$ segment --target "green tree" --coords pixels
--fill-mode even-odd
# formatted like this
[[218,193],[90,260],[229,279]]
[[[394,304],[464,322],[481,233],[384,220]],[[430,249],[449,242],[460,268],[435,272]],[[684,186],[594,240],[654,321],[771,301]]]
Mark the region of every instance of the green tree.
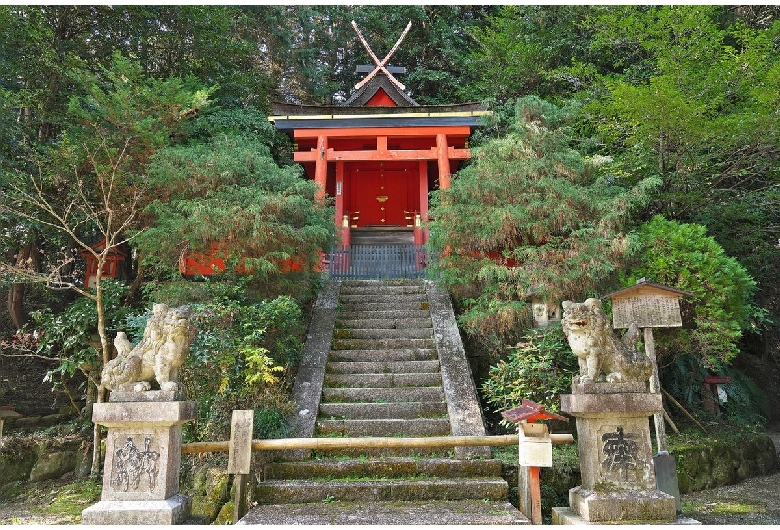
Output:
[[[73,96],[68,108],[75,121],[57,142],[34,157],[34,171],[13,170],[8,173],[8,187],[0,193],[0,212],[21,226],[39,225],[61,234],[70,242],[68,247],[50,251],[40,272],[26,265],[10,262],[0,263],[0,275],[15,283],[41,283],[52,289],[73,291],[93,301],[95,305],[101,350],[91,367],[96,375],[111,357],[111,346],[106,330],[106,316],[103,286],[103,273],[110,254],[131,239],[131,233],[147,201],[149,188],[144,173],[145,164],[151,153],[167,144],[183,121],[208,105],[208,90],[175,79],[160,81],[146,78],[138,65],[116,54],[110,69],[105,69],[100,77],[81,71],[76,78],[84,85],[84,97]],[[68,275],[68,267],[80,252],[91,255],[97,263],[97,272],[93,289],[83,287],[79,278]],[[93,473],[99,472],[99,451],[95,451]],[[95,426],[95,448],[99,445],[100,427]],[[98,401],[103,401],[104,393],[99,386]],[[102,240],[102,248],[92,245]]]
[[488,141],[474,152],[474,163],[457,174],[450,189],[438,192],[431,213],[431,245],[440,252],[438,268],[442,278],[461,300],[464,310],[459,320],[469,334],[481,336],[495,348],[508,341],[529,324],[530,316],[527,303],[532,296],[553,301],[579,297],[591,292],[614,273],[630,243],[622,228],[632,207],[642,201],[653,180],[643,181],[633,188],[619,186],[619,177],[597,169],[604,159],[586,157],[571,147],[566,125],[574,109],[564,108],[531,97],[518,100],[516,117],[505,137]]
[[738,343],[744,329],[748,327],[752,311],[751,301],[755,288],[755,282],[737,260],[726,255],[722,247],[711,237],[706,235],[706,228],[700,225],[671,221],[656,215],[651,221],[642,225],[637,231],[638,246],[624,281],[624,285],[633,285],[641,277],[694,293],[689,301],[695,311],[695,329],[657,330],[657,354],[660,362],[669,364],[677,355],[694,354],[701,358],[704,365],[713,369],[721,363],[729,363],[738,353]]
[[188,253],[199,254],[215,252],[233,265],[241,264],[259,282],[268,284],[270,279],[280,288],[286,283],[285,264],[296,260],[302,267],[300,274],[290,276],[289,281],[301,282],[301,276],[312,279],[321,259],[320,252],[330,248],[335,231],[332,208],[321,205],[314,198],[314,182],[303,178],[299,166],[279,167],[271,157],[268,143],[273,136],[271,126],[258,113],[251,111],[223,111],[200,119],[194,126],[202,128],[203,139],[185,145],[170,147],[157,153],[149,167],[148,183],[155,188],[156,199],[147,206],[148,228],[136,238],[135,244],[150,266],[177,274],[180,255]]
[[535,95],[552,100],[562,99],[590,87],[600,67],[600,58],[590,50],[591,30],[584,25],[584,20],[594,8],[583,6],[511,6],[500,6],[499,11],[488,16],[484,24],[466,28],[473,41],[469,46],[467,69],[471,71],[462,90],[476,99],[487,99],[503,102],[526,95]]
[[[703,224],[719,244],[746,266],[758,284],[757,302],[777,320],[780,255],[775,247],[780,235],[777,219],[779,170],[777,96],[780,91],[780,65],[775,47],[780,31],[776,10],[755,10],[716,6],[673,6],[653,7],[621,6],[602,10],[589,19],[594,36],[593,47],[614,61],[615,73],[604,81],[604,90],[586,106],[586,128],[593,126],[604,143],[604,152],[614,153],[625,174],[638,178],[657,177],[664,181],[639,219],[649,220],[656,213],[677,221]],[[766,338],[755,346],[767,357],[770,343]],[[766,324],[758,332],[767,333]]]

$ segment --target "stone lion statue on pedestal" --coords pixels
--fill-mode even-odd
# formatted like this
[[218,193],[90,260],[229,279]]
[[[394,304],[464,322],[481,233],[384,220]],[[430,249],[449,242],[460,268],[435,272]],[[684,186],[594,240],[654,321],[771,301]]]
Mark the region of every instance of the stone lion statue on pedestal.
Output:
[[194,337],[195,331],[189,322],[190,308],[186,306],[171,309],[166,304],[154,304],[152,317],[148,321],[141,341],[133,348],[124,332],[119,332],[113,343],[118,353],[117,357],[106,364],[102,372],[102,386],[110,390],[134,391],[138,392],[151,390],[151,380],[157,380],[162,391],[176,391],[178,387],[178,370],[187,358],[190,345]]
[[634,323],[622,338],[617,337],[611,327],[598,299],[591,298],[582,303],[564,301],[562,305],[564,311],[562,319],[562,327],[572,351],[578,358],[580,374],[574,377],[573,384],[597,383],[603,373],[606,383],[647,382],[652,374],[652,363],[645,353],[636,349],[640,331]]

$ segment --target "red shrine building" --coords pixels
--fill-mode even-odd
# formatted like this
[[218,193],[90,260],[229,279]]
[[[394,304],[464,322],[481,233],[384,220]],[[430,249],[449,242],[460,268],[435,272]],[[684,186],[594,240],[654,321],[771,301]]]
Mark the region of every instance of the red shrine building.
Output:
[[410,26],[383,61],[378,60],[353,22],[356,31],[376,66],[359,66],[357,72],[367,74],[342,106],[322,106],[274,104],[269,119],[277,129],[289,135],[295,145],[294,160],[303,165],[308,177],[317,183],[321,200],[326,196],[335,198],[335,222],[341,229],[341,246],[383,243],[423,245],[427,240],[427,229],[429,194],[432,190],[449,188],[452,173],[456,172],[461,162],[470,158],[468,143],[472,131],[482,123],[481,117],[488,113],[484,105],[476,103],[452,105],[419,105],[406,93],[406,88],[394,75],[405,73],[405,68],[385,66]]

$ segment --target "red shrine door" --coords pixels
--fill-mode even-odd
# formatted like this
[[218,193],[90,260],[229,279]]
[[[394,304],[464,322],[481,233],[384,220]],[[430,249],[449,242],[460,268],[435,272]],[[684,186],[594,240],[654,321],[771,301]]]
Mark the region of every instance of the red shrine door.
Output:
[[419,211],[419,198],[414,199],[419,187],[416,164],[400,163],[376,163],[369,165],[355,165],[348,170],[348,186],[350,198],[347,202],[354,225],[359,227],[376,226],[398,226],[405,227],[410,224],[407,220],[408,212]]

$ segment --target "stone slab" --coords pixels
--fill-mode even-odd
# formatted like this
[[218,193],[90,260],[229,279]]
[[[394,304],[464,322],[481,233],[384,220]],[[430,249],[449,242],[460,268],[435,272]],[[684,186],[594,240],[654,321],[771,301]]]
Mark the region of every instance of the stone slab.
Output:
[[[483,436],[486,432],[474,381],[455,319],[451,298],[446,291],[437,286],[435,282],[426,279],[425,283],[433,326],[435,343],[438,351],[444,392],[448,406],[448,412],[452,436]],[[489,447],[456,447],[455,452],[456,458],[490,457],[491,452]]]
[[185,393],[182,387],[178,390],[174,391],[153,390],[137,392],[133,391],[112,390],[108,401],[112,403],[127,402],[162,402],[185,401]]
[[492,525],[507,525],[530,524],[529,520],[511,504],[505,501],[464,500],[462,501],[432,501],[400,503],[396,502],[346,502],[270,505],[259,506],[251,510],[235,524],[242,525]]
[[676,519],[676,509],[675,500],[672,496],[657,490],[645,491],[595,491],[580,486],[569,490],[569,503],[572,510],[586,520],[591,522],[626,521],[642,521],[646,522],[663,521],[672,521]]
[[[307,438],[312,437],[316,426],[317,413],[322,393],[325,372],[328,356],[331,346],[341,284],[339,280],[329,280],[320,292],[312,310],[312,316],[292,393],[292,399],[296,406],[295,415],[289,419],[294,437]],[[308,459],[311,450],[292,450],[285,452],[286,457],[297,460]]]
[[[600,525],[605,524],[602,522],[593,522],[587,521],[567,507],[552,507],[552,525]],[[652,525],[700,525],[700,521],[684,516],[678,516],[674,521],[662,522],[653,521]],[[628,525],[629,524],[638,524],[643,525],[648,523],[644,521],[634,522],[630,521],[620,521],[615,523]]]
[[630,413],[634,415],[644,414],[648,416],[663,411],[661,394],[624,392],[623,393],[579,394],[561,394],[561,411],[576,417],[583,415],[591,417],[597,417],[601,416],[609,418],[622,413]]
[[666,451],[661,451],[653,457],[654,468],[656,479],[657,489],[676,498],[675,499],[677,513],[681,511],[681,497],[679,488],[675,457]]
[[649,392],[649,387],[647,382],[604,383],[600,382],[594,383],[572,384],[571,389],[572,394],[596,394],[645,393]]
[[116,427],[127,428],[134,424],[162,426],[181,425],[197,418],[197,403],[193,401],[176,401],[172,402],[121,402],[97,403],[93,405],[93,422],[110,428]]
[[182,494],[178,494],[168,499],[152,501],[101,501],[89,507],[82,511],[82,524],[87,525],[170,525],[181,524],[188,519],[191,509],[192,499]]

